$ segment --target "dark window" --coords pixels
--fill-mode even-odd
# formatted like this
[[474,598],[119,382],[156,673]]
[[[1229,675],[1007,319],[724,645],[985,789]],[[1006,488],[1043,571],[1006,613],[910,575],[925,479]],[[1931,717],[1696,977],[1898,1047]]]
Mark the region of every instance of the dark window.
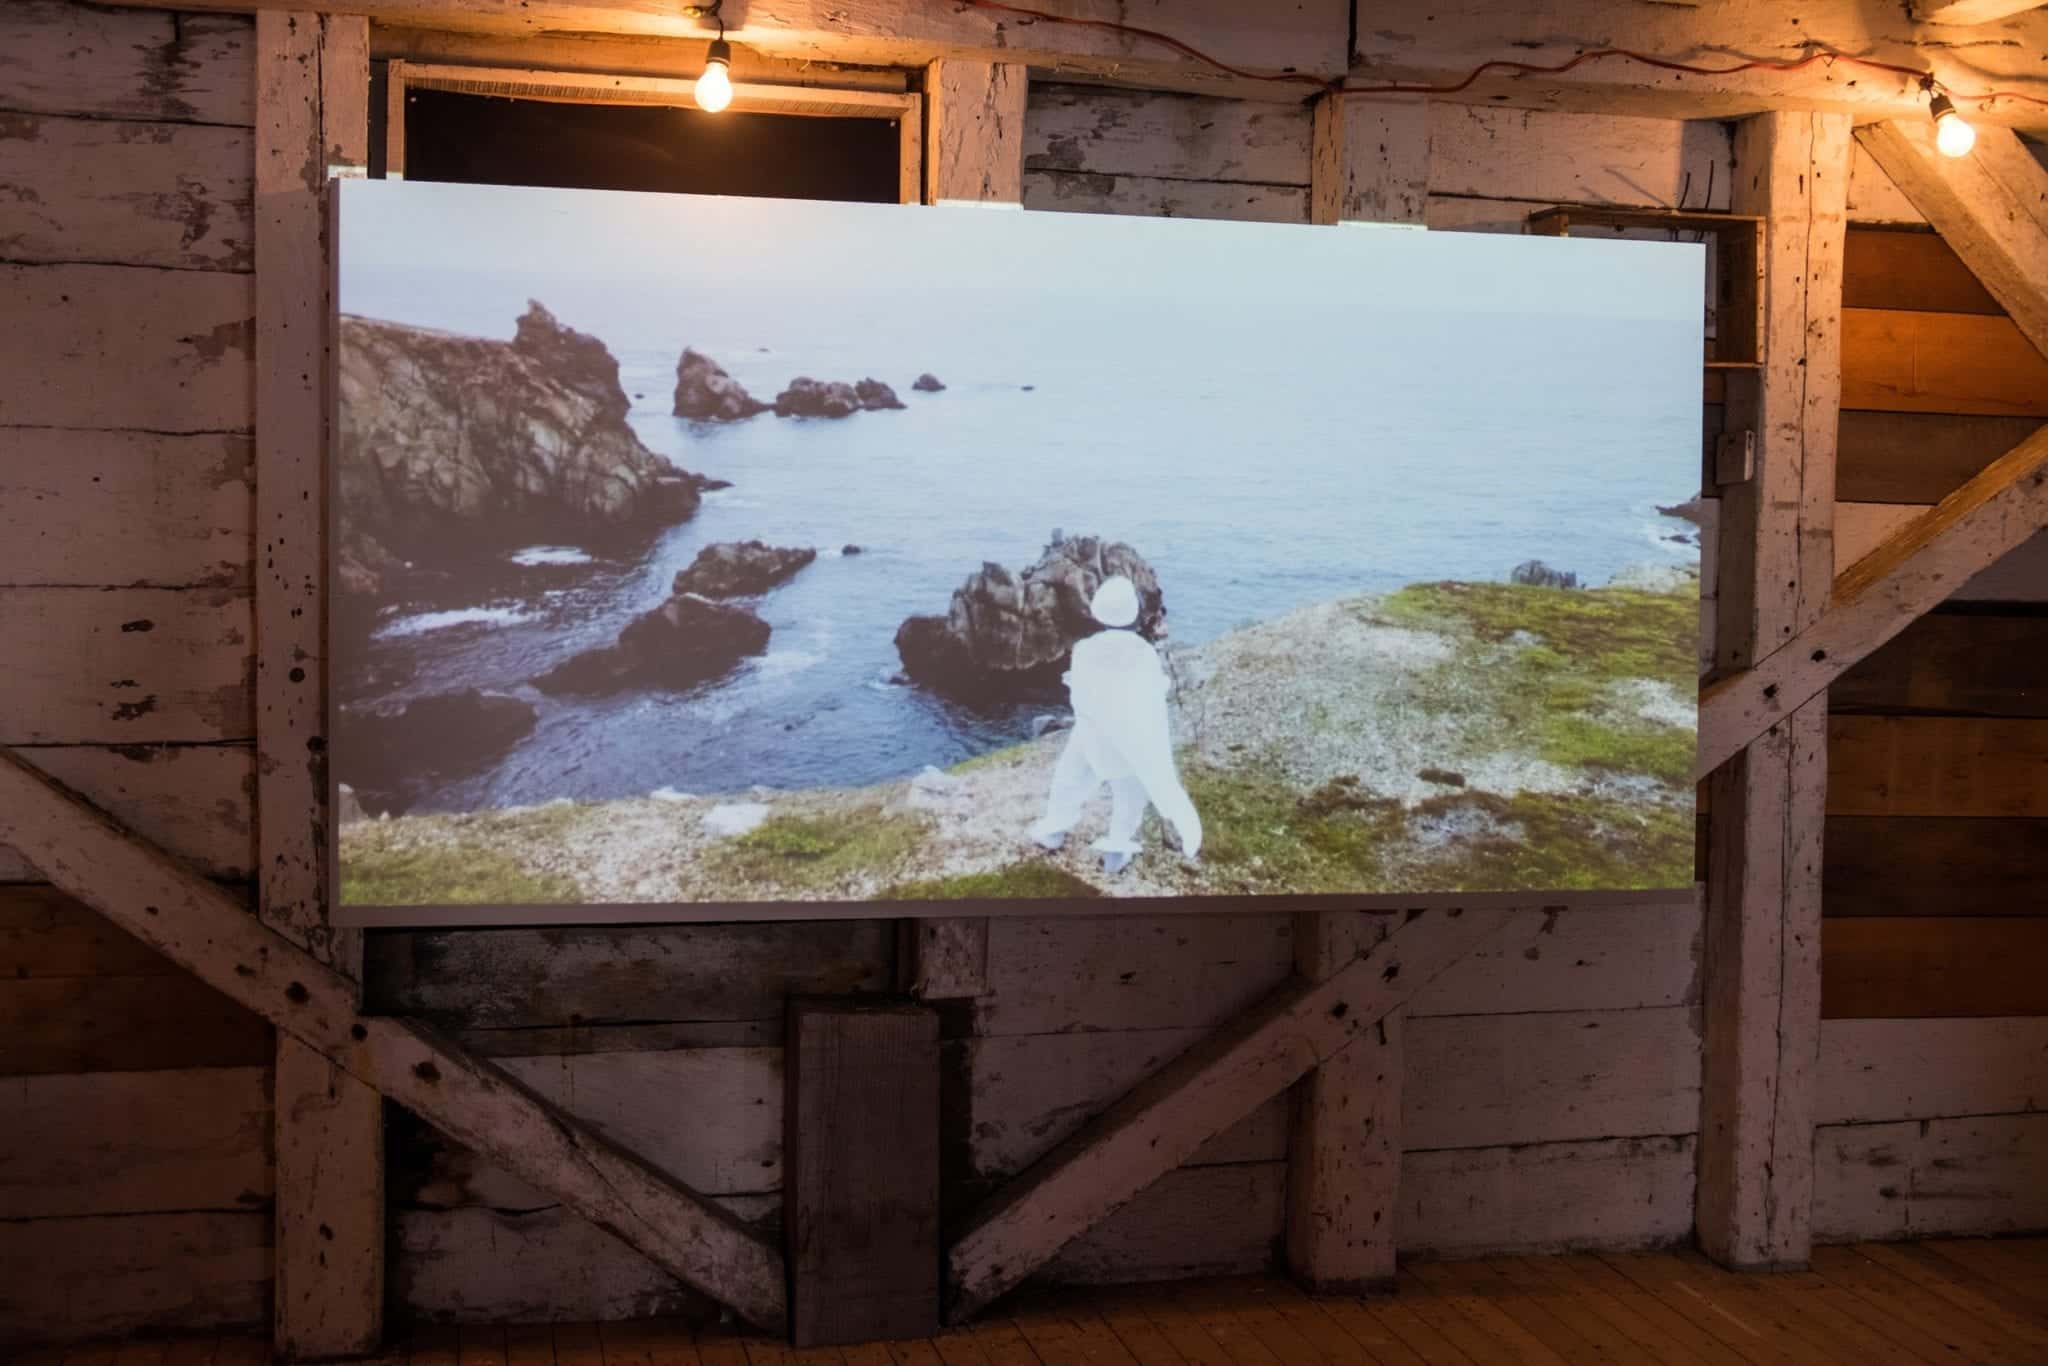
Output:
[[558,103],[418,89],[407,93],[405,175],[411,180],[896,203],[899,194],[897,126],[888,120],[723,112],[715,115],[688,108]]

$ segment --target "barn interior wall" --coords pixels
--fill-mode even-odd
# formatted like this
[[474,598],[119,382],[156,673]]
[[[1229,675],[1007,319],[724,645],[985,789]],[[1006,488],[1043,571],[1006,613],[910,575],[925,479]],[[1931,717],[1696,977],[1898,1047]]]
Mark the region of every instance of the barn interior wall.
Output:
[[[0,679],[0,738],[137,830],[244,892],[254,872],[251,505],[253,40],[247,19],[21,0],[1,10],[0,105],[0,213],[0,275],[15,323],[0,334],[0,633],[13,663]],[[267,1321],[272,1208],[270,1028],[43,883],[30,864],[0,853],[0,1341]],[[1528,910],[1553,922],[1535,958],[1476,955],[1409,1007],[1398,1243],[1412,1256],[1671,1243],[1690,1236],[1699,1109],[1699,909],[1573,905]],[[889,992],[900,979],[894,928],[881,921],[618,929],[384,932],[371,938],[364,972],[370,1005],[427,1018],[743,1218],[772,1225],[781,1210],[782,1004],[789,993]],[[993,922],[986,994],[945,1008],[945,1200],[955,1215],[1293,969],[1288,916],[1213,915]],[[2006,633],[2035,629],[2048,571],[2015,569],[1996,613],[1937,617],[1959,660],[1938,703],[1911,659],[1851,675],[1872,702],[1840,720],[1856,733],[1838,756],[1829,836],[1866,834],[1892,863],[1829,869],[1847,887],[1920,875],[1928,900],[1871,914],[1831,892],[1829,928],[1882,925],[1900,963],[1946,953],[1950,985],[2042,949],[2042,920],[2009,913],[2040,897],[2048,712],[2030,681],[1971,689]],[[2000,1010],[1921,1007],[1908,1018],[1830,1020],[1823,1035],[1818,1231],[1839,1238],[2048,1226],[2038,1174],[2048,1157],[2048,999],[2009,972]],[[392,1315],[444,1321],[691,1315],[709,1306],[610,1236],[393,1108],[389,1178]],[[1311,119],[1303,108],[1042,82],[1031,87],[1023,193],[1029,208],[1308,221]],[[1726,208],[1732,141],[1723,123],[1431,105],[1425,222],[1433,229],[1516,231],[1528,209],[1562,202]],[[1111,1281],[1265,1269],[1282,1237],[1288,1116],[1284,1097],[1261,1108],[1057,1258],[1048,1280]],[[1872,336],[1868,377],[1945,326],[1990,327],[1984,310],[1871,298],[1856,306],[1917,316]],[[1844,442],[1844,540],[1859,508],[1923,504],[1940,492],[1891,486]],[[1859,165],[1851,214],[1893,224],[1912,218],[1875,166]],[[1956,851],[1991,829],[2036,860],[1988,866]],[[2024,417],[1935,394],[1915,395],[1915,414]],[[1970,914],[1945,917],[1932,892],[1976,866]]]

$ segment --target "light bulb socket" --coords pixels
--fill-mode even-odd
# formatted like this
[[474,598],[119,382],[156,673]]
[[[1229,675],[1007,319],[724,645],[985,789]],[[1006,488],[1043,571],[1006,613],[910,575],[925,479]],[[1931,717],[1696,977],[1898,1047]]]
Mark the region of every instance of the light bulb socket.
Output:
[[709,45],[706,57],[706,69],[714,65],[725,67],[729,72],[731,61],[731,47],[725,39],[721,38],[712,41]]
[[1930,100],[1930,116],[1937,125],[1946,117],[1958,117],[1958,112],[1951,98],[1946,93],[1935,93]]

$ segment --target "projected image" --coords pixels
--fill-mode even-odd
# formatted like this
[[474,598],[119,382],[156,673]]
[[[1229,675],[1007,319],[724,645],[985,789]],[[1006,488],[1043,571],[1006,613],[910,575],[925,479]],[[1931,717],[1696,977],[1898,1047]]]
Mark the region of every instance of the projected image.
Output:
[[886,903],[911,913],[1114,899],[1400,895],[1690,887],[1693,879],[1701,327],[1703,262],[1695,245],[350,181],[339,196],[340,318],[330,601],[339,900],[351,908],[546,907],[716,907],[733,916],[816,913],[819,903]]

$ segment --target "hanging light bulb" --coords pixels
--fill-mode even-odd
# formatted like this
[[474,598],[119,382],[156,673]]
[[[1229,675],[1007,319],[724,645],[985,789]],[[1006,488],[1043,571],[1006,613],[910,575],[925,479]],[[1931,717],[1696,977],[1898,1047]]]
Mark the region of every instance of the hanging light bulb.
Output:
[[710,44],[703,73],[696,82],[694,91],[696,103],[704,111],[714,113],[722,111],[730,104],[733,94],[730,73],[731,50],[727,42],[721,37]]
[[1960,158],[1967,155],[1974,146],[1976,136],[1973,126],[1962,118],[1948,94],[1935,93],[1930,101],[1930,112],[1935,124],[1937,149],[1949,158]]

